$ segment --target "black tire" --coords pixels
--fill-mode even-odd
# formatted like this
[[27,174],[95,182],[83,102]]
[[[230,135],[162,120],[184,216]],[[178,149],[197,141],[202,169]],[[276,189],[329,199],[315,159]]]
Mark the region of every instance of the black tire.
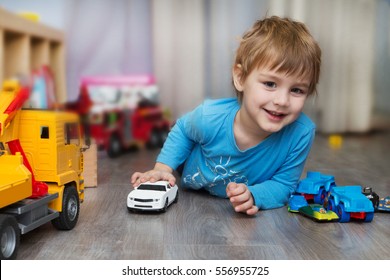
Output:
[[5,215],[0,215],[0,236],[1,240],[0,259],[3,260],[7,260],[16,259],[17,253],[19,247],[20,241],[20,230],[17,222],[15,216]]
[[122,150],[122,145],[120,139],[117,135],[112,135],[110,138],[107,153],[109,157],[113,158],[117,157],[121,154]]
[[169,202],[168,203],[168,198],[167,198],[164,206],[162,210],[163,214],[164,213],[167,211]]
[[60,230],[69,230],[73,229],[76,225],[78,220],[80,209],[80,203],[78,193],[74,186],[69,186],[64,188],[62,207],[62,211],[58,217],[52,221],[53,226]]
[[161,148],[162,148],[168,136],[169,132],[169,130],[167,129],[162,129],[159,134],[159,140],[158,147]]
[[177,191],[174,201],[174,203],[177,203],[178,201],[179,196],[179,192]]
[[150,149],[154,149],[158,147],[159,147],[160,141],[160,133],[157,129],[153,129],[150,135],[150,137],[147,143],[147,148]]

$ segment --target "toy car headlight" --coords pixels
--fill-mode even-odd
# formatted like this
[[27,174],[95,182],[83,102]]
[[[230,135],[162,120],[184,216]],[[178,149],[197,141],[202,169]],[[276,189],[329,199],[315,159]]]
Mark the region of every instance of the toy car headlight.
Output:
[[154,199],[155,202],[157,202],[161,199]]
[[131,200],[134,200],[134,198],[132,197],[128,198]]

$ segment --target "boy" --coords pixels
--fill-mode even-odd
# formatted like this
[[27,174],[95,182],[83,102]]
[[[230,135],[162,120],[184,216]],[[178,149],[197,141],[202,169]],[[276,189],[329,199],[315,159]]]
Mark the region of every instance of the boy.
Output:
[[183,188],[204,189],[216,196],[229,198],[235,211],[253,215],[261,209],[268,209],[282,207],[294,191],[302,172],[314,138],[315,125],[302,111],[306,98],[315,93],[319,78],[321,59],[321,50],[307,29],[304,24],[289,19],[274,16],[257,22],[244,35],[237,50],[232,73],[233,83],[238,97],[205,102],[194,110],[179,119],[169,135],[157,159],[154,169],[144,173],[136,172],[131,176],[131,182],[135,187],[142,182],[149,181],[166,180],[175,185],[174,170],[184,163],[181,184]]

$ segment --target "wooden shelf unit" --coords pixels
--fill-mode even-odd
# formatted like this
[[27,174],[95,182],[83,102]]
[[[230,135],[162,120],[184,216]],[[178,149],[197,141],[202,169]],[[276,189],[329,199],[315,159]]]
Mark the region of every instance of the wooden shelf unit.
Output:
[[1,84],[6,79],[18,76],[30,77],[31,73],[35,70],[44,65],[49,66],[53,73],[56,92],[57,103],[62,103],[66,101],[65,62],[65,51],[64,36],[63,32],[54,28],[45,25],[41,23],[32,21],[0,8],[0,80]]

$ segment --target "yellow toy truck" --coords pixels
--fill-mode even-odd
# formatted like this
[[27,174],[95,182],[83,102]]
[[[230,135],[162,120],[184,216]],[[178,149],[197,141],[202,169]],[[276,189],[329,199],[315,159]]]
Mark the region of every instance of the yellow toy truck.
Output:
[[87,148],[82,141],[79,118],[77,114],[66,112],[31,109],[20,109],[29,96],[29,89],[20,87],[16,81],[6,81],[0,94],[0,232],[1,244],[0,259],[15,259],[17,254],[20,241],[20,236],[50,221],[57,228],[61,230],[69,230],[75,227],[79,217],[80,205],[84,198],[84,181],[82,176],[83,166],[83,151]]

